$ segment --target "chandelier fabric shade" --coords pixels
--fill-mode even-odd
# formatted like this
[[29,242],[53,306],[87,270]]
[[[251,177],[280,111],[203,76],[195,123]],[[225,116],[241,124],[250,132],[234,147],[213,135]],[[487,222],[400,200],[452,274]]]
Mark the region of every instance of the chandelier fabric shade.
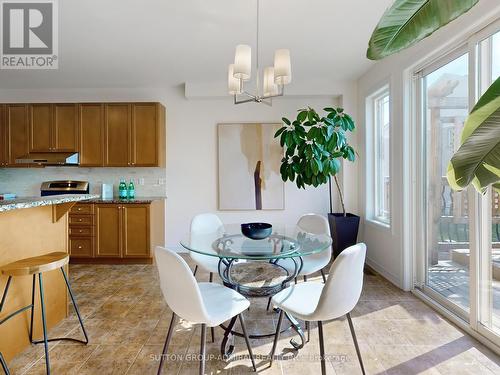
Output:
[[273,96],[278,94],[279,92],[277,85],[275,84],[274,69],[273,67],[267,67],[264,69],[263,88],[263,95],[266,96]]
[[240,80],[234,77],[234,64],[230,64],[228,70],[228,91],[230,95],[234,95],[241,94],[241,89]]
[[241,44],[236,46],[236,50],[234,64],[234,78],[242,80],[249,80],[251,77],[251,47],[248,45]]
[[291,68],[290,51],[287,49],[279,49],[275,51],[274,62],[274,80],[276,84],[283,85],[287,84],[291,82]]

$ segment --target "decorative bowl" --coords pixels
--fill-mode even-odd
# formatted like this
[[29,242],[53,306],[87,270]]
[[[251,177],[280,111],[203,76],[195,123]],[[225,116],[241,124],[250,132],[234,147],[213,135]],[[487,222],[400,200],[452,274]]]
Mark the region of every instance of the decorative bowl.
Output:
[[241,225],[241,231],[244,236],[251,239],[256,240],[260,240],[264,239],[268,237],[272,234],[272,225],[268,223],[245,223]]

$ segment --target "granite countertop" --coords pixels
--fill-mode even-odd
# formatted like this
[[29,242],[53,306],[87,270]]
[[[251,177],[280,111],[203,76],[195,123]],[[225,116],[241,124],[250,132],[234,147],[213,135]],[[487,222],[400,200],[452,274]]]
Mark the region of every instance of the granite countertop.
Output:
[[14,199],[6,200],[0,200],[0,212],[3,212],[20,209],[37,207],[51,205],[73,202],[83,201],[86,200],[99,198],[99,195],[93,194],[77,194],[73,195],[57,195],[41,197],[26,197]]
[[149,204],[154,201],[167,199],[165,196],[161,197],[160,196],[148,197],[137,197],[133,199],[121,199],[117,197],[110,198],[104,199],[98,196],[98,197],[85,200],[85,202],[92,203],[96,203],[103,204],[101,203],[118,204]]

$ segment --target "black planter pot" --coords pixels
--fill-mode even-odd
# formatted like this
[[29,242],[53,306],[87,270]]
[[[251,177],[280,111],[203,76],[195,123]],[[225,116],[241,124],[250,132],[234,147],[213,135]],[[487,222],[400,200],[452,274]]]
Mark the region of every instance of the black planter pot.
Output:
[[355,244],[356,245],[359,226],[360,217],[356,215],[349,213],[344,217],[342,213],[329,213],[328,217],[333,244],[332,244],[334,259],[346,248]]

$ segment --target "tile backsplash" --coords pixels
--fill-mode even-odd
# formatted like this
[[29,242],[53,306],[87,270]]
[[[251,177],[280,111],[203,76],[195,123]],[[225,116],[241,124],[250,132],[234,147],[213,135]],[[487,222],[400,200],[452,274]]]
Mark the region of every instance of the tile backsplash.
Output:
[[136,191],[136,196],[166,196],[166,169],[162,168],[87,168],[65,167],[47,167],[43,168],[12,168],[0,169],[0,193],[15,193],[19,197],[40,196],[40,186],[43,181],[60,180],[80,180],[89,181],[90,187],[90,193],[97,194],[101,194],[101,183],[110,183],[114,184],[114,192],[117,196],[118,186],[120,178],[124,178],[128,182],[133,179]]

